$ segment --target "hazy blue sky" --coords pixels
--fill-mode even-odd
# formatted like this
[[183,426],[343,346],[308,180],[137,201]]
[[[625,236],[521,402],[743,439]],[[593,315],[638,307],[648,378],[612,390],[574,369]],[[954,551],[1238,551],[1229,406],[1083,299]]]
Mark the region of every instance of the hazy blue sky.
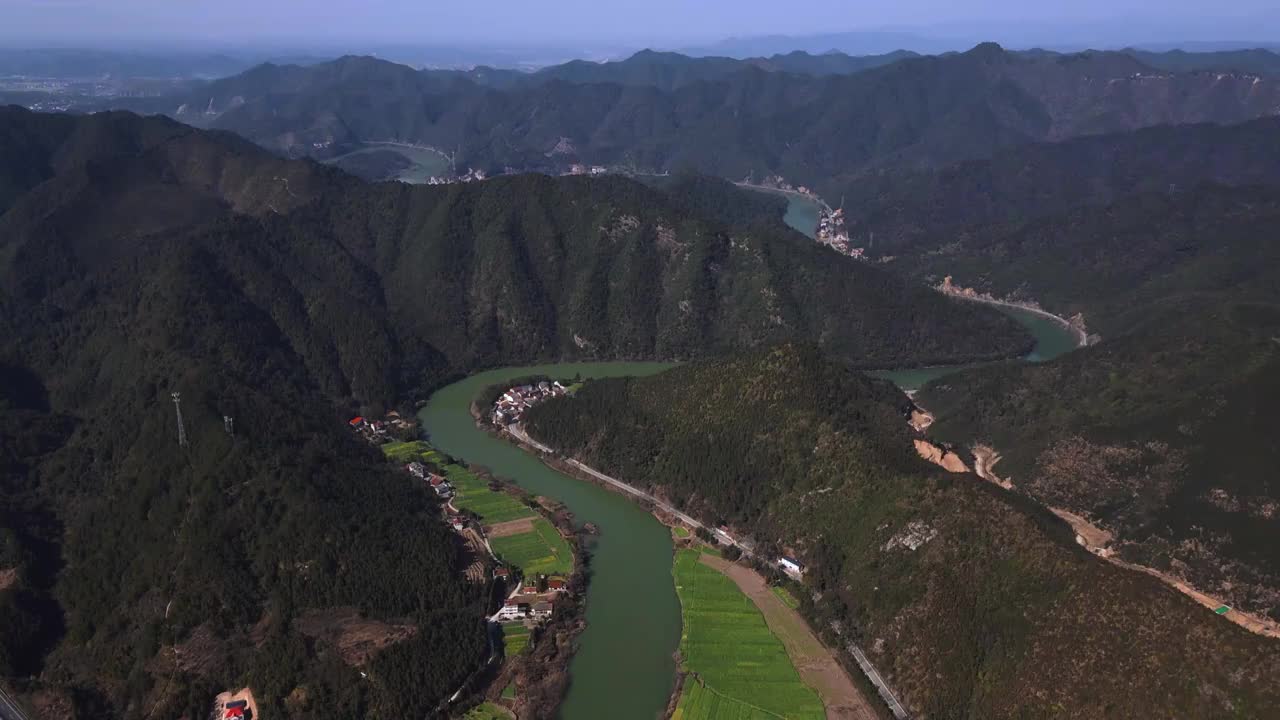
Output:
[[526,44],[576,43],[585,46],[611,42],[669,47],[733,35],[804,34],[890,27],[917,30],[931,35],[984,36],[1009,43],[1026,34],[1043,43],[1059,30],[1064,38],[1093,32],[1108,37],[1133,37],[1135,41],[1244,39],[1280,41],[1280,13],[1277,0],[1085,0],[1062,2],[1043,0],[727,0],[0,0],[0,40],[8,44],[157,41],[180,45],[195,42],[252,44],[268,40],[319,40],[351,43],[391,41]]

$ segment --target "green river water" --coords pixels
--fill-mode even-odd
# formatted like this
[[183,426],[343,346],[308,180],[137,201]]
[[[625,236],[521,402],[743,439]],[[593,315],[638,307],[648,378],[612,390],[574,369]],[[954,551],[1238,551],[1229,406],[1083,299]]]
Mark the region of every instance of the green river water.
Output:
[[580,646],[570,666],[571,686],[560,713],[567,720],[584,719],[651,720],[664,709],[672,690],[675,670],[673,654],[678,646],[681,628],[680,609],[671,574],[672,544],[669,530],[641,507],[619,494],[554,471],[520,449],[477,428],[469,410],[472,400],[485,388],[508,379],[535,374],[569,377],[579,374],[594,378],[653,374],[671,366],[659,363],[569,363],[504,369],[481,373],[436,392],[419,416],[432,444],[447,454],[489,468],[494,474],[513,479],[530,492],[562,501],[580,523],[591,521],[601,529],[592,546],[592,573],[586,603],[587,628],[579,638]]
[[[681,627],[680,608],[671,576],[672,543],[669,531],[649,514],[624,496],[554,471],[520,449],[477,428],[469,410],[472,400],[485,388],[510,379],[533,374],[590,378],[650,375],[672,366],[664,363],[567,363],[499,369],[481,373],[437,391],[418,417],[432,444],[449,455],[489,468],[495,474],[512,479],[532,493],[556,499],[567,506],[579,524],[589,521],[601,528],[592,545],[592,573],[586,603],[587,628],[579,638],[580,648],[570,664],[571,685],[559,713],[564,720],[652,720],[665,707],[673,687],[675,668],[673,654],[678,646]],[[1036,348],[1027,361],[1049,360],[1075,347],[1075,336],[1058,322],[1033,313],[1001,306],[1003,311],[1021,321],[1037,339]],[[879,372],[910,391],[926,381],[961,368],[951,367]],[[808,223],[806,210],[788,216],[799,224]]]

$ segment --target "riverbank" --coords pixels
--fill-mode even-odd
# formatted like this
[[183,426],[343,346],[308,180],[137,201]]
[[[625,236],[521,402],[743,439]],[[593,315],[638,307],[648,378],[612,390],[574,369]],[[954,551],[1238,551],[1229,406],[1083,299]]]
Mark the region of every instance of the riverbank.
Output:
[[620,720],[652,720],[665,709],[675,674],[674,654],[680,639],[680,606],[670,579],[672,532],[637,505],[619,494],[554,470],[512,443],[479,429],[470,409],[473,401],[485,388],[532,375],[593,378],[649,375],[671,367],[663,363],[564,363],[552,365],[506,368],[480,372],[436,391],[418,415],[432,445],[449,455],[487,468],[494,476],[509,479],[531,494],[556,499],[573,515],[575,527],[587,523],[599,528],[599,533],[583,540],[591,556],[590,581],[583,599],[585,624],[568,667],[569,689],[558,711],[562,720],[594,720],[603,716]]
[[[817,691],[823,702],[828,720],[875,720],[881,716],[860,686],[875,688],[887,706],[886,711],[894,717],[906,717],[901,704],[883,679],[855,645],[849,650],[860,671],[866,674],[864,683],[855,683],[848,668],[839,661],[837,651],[827,647],[797,610],[785,606],[775,593],[770,591],[764,577],[750,567],[720,558],[704,555],[703,562],[713,567],[735,583],[763,615],[768,626],[783,644],[793,665],[808,686]],[[553,449],[531,437],[519,425],[513,425],[505,432],[494,432],[527,452],[534,453],[545,465],[584,481],[591,482],[626,497],[637,503],[661,522],[674,526],[682,525],[711,534],[721,543],[737,548],[744,559],[760,561],[751,550],[720,529],[712,529],[670,504],[634,486],[605,474],[573,458],[565,458]],[[668,709],[673,710],[678,706],[683,683],[677,681]]]
[[1002,300],[987,296],[967,293],[961,289],[952,287],[948,281],[934,289],[943,294],[956,299],[1013,309],[1035,315],[1057,323],[1070,332],[1076,337],[1076,347],[1087,347],[1091,342],[1086,329],[1079,326],[1067,319],[1044,310],[1036,305]]

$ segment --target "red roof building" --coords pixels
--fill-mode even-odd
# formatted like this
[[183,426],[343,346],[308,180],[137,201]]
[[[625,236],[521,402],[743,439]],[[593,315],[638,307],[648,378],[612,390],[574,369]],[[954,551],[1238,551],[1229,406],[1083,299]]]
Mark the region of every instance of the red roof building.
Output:
[[358,415],[349,421],[349,425],[354,426],[352,427],[358,426],[364,422],[364,418]]
[[228,719],[235,718],[244,718],[244,707],[227,707],[224,718]]

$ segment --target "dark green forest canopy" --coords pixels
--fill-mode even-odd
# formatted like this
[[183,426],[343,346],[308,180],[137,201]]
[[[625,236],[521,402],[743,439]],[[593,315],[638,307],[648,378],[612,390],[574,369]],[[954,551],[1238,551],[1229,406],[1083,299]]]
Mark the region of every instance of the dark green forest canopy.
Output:
[[1273,471],[1280,459],[1269,417],[1280,398],[1280,305],[1241,302],[1212,304],[1191,300],[1164,305],[1150,322],[1131,333],[1043,365],[1001,365],[951,376],[924,387],[919,401],[938,416],[929,433],[945,441],[989,444],[1005,454],[996,471],[1044,504],[1065,508],[1091,519],[1114,534],[1121,556],[1186,577],[1199,589],[1240,608],[1278,618],[1276,598],[1280,590],[1280,512],[1280,490]]
[[1022,145],[1000,151],[989,157],[933,169],[889,171],[863,177],[841,188],[850,235],[862,240],[875,236],[875,251],[883,255],[948,254],[955,241],[1014,229],[1036,219],[1057,215],[1082,206],[1109,205],[1134,194],[1187,192],[1208,183],[1230,186],[1280,183],[1280,146],[1274,141],[1280,130],[1280,119],[1268,117],[1236,125],[1165,125],[1136,131]]
[[[5,392],[0,403],[1,560],[17,581],[0,594],[1,630],[0,664],[16,676],[40,673],[42,686],[72,699],[81,715],[200,717],[217,691],[250,684],[272,717],[305,717],[322,707],[338,715],[398,718],[425,715],[484,659],[483,590],[461,582],[462,549],[439,521],[435,496],[406,480],[343,426],[350,414],[383,411],[480,367],[556,358],[690,358],[796,338],[810,338],[851,361],[878,366],[1011,356],[1030,342],[1020,327],[997,313],[948,300],[871,266],[837,256],[783,227],[770,200],[694,179],[682,186],[680,199],[625,179],[521,177],[443,188],[371,185],[310,161],[282,161],[239,137],[121,113],[71,118],[4,109],[0,116],[0,365]],[[294,622],[310,609],[348,607],[369,618],[413,625],[417,632],[363,667],[372,683],[341,661],[330,645],[295,632]],[[181,392],[190,450],[178,448],[171,391]],[[223,432],[223,415],[235,417],[235,438]]]
[[910,403],[888,384],[868,379],[808,348],[787,346],[730,359],[692,363],[650,378],[590,381],[573,397],[550,400],[528,412],[531,433],[602,470],[660,493],[711,522],[728,522],[735,532],[753,538],[768,556],[792,551],[807,565],[804,614],[836,644],[853,638],[865,647],[913,712],[931,717],[1171,716],[1204,717],[1267,716],[1280,709],[1280,691],[1270,679],[1280,668],[1280,646],[1226,622],[1150,577],[1105,564],[1076,546],[1066,525],[1034,505],[970,476],[951,476],[915,457],[907,424]]
[[1053,312],[1066,316],[1083,313],[1090,330],[1108,338],[1122,334],[1163,314],[1167,322],[1180,322],[1163,313],[1163,307],[1209,305],[1224,301],[1280,302],[1280,248],[1276,228],[1280,213],[1280,188],[1274,186],[1229,187],[1218,185],[1201,185],[1173,193],[1150,192],[1128,196],[1107,204],[1080,207],[1014,226],[988,225],[953,235],[944,246],[901,255],[893,263],[901,274],[934,283],[949,275],[959,284],[997,295],[1034,299]]

